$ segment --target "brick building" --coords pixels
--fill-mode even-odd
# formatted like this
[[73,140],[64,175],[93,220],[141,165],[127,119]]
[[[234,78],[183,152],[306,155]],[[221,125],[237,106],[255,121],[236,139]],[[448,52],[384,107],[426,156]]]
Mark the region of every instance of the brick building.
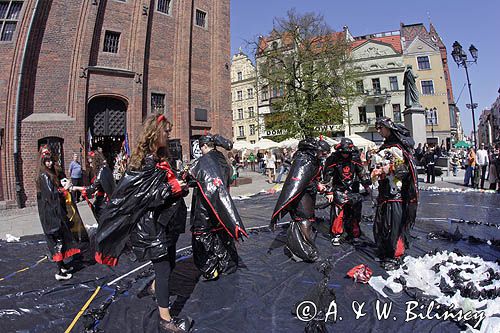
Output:
[[86,0],[80,1],[42,0],[9,1],[1,0],[0,5],[0,131],[0,200],[5,206],[20,203],[32,204],[35,197],[34,183],[37,161],[37,152],[40,145],[49,144],[60,156],[66,169],[73,152],[86,152],[90,144],[103,147],[106,157],[112,159],[127,133],[132,147],[140,132],[143,119],[153,112],[164,112],[174,125],[171,137],[182,145],[182,159],[189,159],[191,142],[207,130],[231,136],[230,67],[230,31],[229,27],[230,1],[190,0]]

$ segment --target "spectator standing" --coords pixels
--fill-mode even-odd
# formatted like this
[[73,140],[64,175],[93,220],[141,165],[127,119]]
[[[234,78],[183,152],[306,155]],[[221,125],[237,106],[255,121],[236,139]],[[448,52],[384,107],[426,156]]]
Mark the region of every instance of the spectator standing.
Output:
[[280,170],[276,178],[276,183],[281,183],[281,179],[284,174],[290,170],[292,164],[292,160],[291,153],[286,149],[284,149],[283,152],[283,161],[280,167]]
[[[68,171],[69,176],[70,174],[71,181],[74,186],[81,186],[83,185],[82,176],[82,168],[80,163],[78,159],[78,154],[74,152],[72,163],[71,161]],[[78,190],[77,192],[72,192],[73,200],[76,204],[78,201],[79,203],[81,194]]]
[[435,162],[436,156],[434,150],[434,148],[428,149],[424,156],[424,162],[426,166],[427,179],[426,183],[430,183],[434,184],[435,182]]
[[479,177],[480,179],[480,188],[484,190],[484,184],[486,173],[488,166],[489,163],[488,152],[485,148],[485,144],[481,143],[480,149],[477,152],[478,177],[477,182],[479,182]]
[[255,172],[255,160],[256,158],[253,152],[250,152],[248,159],[248,163],[250,164],[251,170]]
[[271,151],[268,151],[264,157],[265,161],[265,168],[267,173],[268,179],[268,183],[273,183],[274,181],[275,172],[276,168],[276,158],[274,154],[273,155]]
[[468,151],[466,159],[466,171],[464,181],[464,186],[469,186],[469,181],[471,181],[471,186],[474,186],[474,170],[476,166],[476,155],[473,148],[471,146]]

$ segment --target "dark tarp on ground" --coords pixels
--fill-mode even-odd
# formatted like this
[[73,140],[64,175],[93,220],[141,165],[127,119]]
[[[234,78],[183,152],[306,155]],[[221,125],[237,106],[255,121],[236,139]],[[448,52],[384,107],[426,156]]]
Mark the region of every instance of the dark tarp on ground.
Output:
[[[303,332],[305,324],[292,315],[292,309],[323,276],[316,268],[318,264],[294,263],[284,254],[285,228],[273,233],[264,228],[251,234],[249,239],[237,245],[242,267],[236,273],[212,282],[196,282],[198,274],[190,257],[182,252],[171,281],[174,294],[189,297],[182,311],[195,319],[195,327],[198,332]],[[4,332],[33,332],[64,331],[95,289],[140,265],[125,254],[116,269],[98,265],[88,265],[77,272],[71,280],[58,283],[54,278],[56,265],[45,260],[36,266],[0,282],[0,324]],[[386,275],[375,260],[371,224],[365,222],[360,225],[366,235],[356,247],[346,244],[333,248],[325,237],[319,234],[316,241],[322,258],[331,258],[333,266],[328,285],[336,292],[338,315],[343,319],[327,326],[330,331],[343,330],[362,332],[459,332],[459,327],[451,322],[435,320],[416,320],[405,323],[405,302],[412,299],[405,293],[394,294],[385,289],[389,299],[382,297],[368,285],[361,284],[344,277],[349,269],[363,263],[373,269],[375,275]],[[477,255],[486,260],[495,261],[500,255],[499,249],[486,244],[476,244],[467,240],[455,242],[427,239],[427,233],[445,231],[453,233],[458,226],[464,238],[471,236],[481,239],[500,239],[500,230],[494,227],[449,223],[445,218],[500,222],[500,207],[495,194],[460,194],[423,192],[418,217],[413,234],[416,238],[407,254],[417,256],[436,249],[443,250],[459,249],[462,253]],[[103,311],[104,317],[97,322],[88,316],[81,317],[73,331],[82,333],[85,324],[105,332],[156,332],[158,317],[156,305],[150,296],[139,300],[135,295],[144,285],[151,271],[146,268],[125,278],[111,287],[103,287],[88,308],[95,311],[114,295],[113,302]],[[42,236],[29,236],[16,243],[0,242],[0,277],[4,277],[17,270],[34,264],[48,251]],[[235,201],[246,227],[267,226],[278,194],[260,194],[247,200]],[[390,319],[378,321],[375,315],[375,300],[393,303]],[[365,302],[366,316],[356,320],[350,304],[354,301]],[[190,239],[190,234],[182,236],[177,248],[189,245]],[[363,210],[365,215],[371,213],[371,202],[366,201]],[[317,214],[326,217],[329,211],[325,208]]]

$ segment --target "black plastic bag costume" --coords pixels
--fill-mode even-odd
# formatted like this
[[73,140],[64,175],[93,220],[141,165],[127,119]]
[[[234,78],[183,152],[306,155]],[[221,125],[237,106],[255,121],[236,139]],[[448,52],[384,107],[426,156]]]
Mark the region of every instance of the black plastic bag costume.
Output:
[[[95,177],[92,180],[90,185],[84,188],[82,195],[88,203],[91,208],[95,218],[98,223],[100,223],[100,219],[103,209],[108,202],[115,188],[115,181],[112,172],[108,166],[102,166]],[[89,197],[96,197],[93,203],[90,204]]]
[[168,254],[168,248],[176,243],[179,234],[185,231],[187,211],[182,195],[182,191],[174,173],[167,162],[158,162],[151,156],[146,156],[143,168],[139,171],[127,171],[113,193],[109,202],[102,211],[101,219],[96,234],[96,253],[95,258],[98,263],[114,266],[118,263],[118,259],[129,239],[135,253],[140,260],[155,259]]
[[318,181],[321,174],[321,168],[318,153],[320,147],[317,141],[313,138],[307,138],[299,142],[297,154],[295,154],[293,163],[286,179],[272,215],[270,227],[274,229],[277,221],[289,213],[293,219],[287,233],[287,238],[286,247],[295,257],[308,262],[315,262],[318,258],[318,252],[315,245],[312,224],[315,220],[315,206]]
[[[238,256],[234,241],[243,236],[247,236],[243,223],[229,192],[229,187],[232,170],[223,154],[214,148],[193,162],[190,169],[190,186],[194,186],[191,209],[192,239],[193,256],[195,264],[207,279],[217,277],[219,273],[231,273],[237,270],[238,262]],[[221,146],[226,149],[231,149],[232,143],[220,136],[208,134],[199,138],[200,146],[213,142],[215,146]]]
[[37,194],[38,211],[43,231],[46,237],[47,245],[52,257],[52,261],[59,262],[80,252],[70,230],[69,222],[67,214],[65,196],[66,190],[56,187],[46,173],[39,174],[39,184],[40,190]]
[[[333,195],[334,199],[331,206],[330,213],[330,220],[331,232],[334,236],[345,233],[348,238],[359,238],[361,233],[359,225],[361,220],[362,204],[362,196],[355,187],[357,182],[366,187],[372,183],[364,169],[361,161],[355,153],[356,149],[352,141],[347,138],[342,138],[340,143],[335,146],[336,151],[326,160],[323,179],[326,183],[330,183],[331,187],[327,194]],[[341,154],[349,154],[346,158]]]
[[418,203],[418,181],[413,154],[414,141],[410,136],[409,130],[403,126],[398,124],[394,124],[391,119],[385,117],[377,120],[377,126],[383,126],[389,128],[391,132],[391,136],[385,140],[379,151],[392,147],[396,147],[402,150],[404,158],[404,163],[395,167],[394,172],[398,179],[401,179],[402,185],[400,190],[394,191],[387,178],[379,180],[379,194],[377,200],[377,206],[373,231],[375,240],[381,259],[396,259],[400,257],[404,254],[405,248],[409,248],[409,233],[415,222]]

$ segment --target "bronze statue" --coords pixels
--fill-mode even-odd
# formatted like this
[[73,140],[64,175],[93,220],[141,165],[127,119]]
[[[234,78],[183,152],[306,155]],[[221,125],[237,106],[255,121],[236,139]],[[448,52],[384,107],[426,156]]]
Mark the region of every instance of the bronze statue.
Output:
[[419,94],[416,85],[416,79],[418,76],[414,74],[411,65],[407,65],[404,75],[403,84],[405,87],[405,106],[408,108],[419,106],[421,106],[419,102]]

